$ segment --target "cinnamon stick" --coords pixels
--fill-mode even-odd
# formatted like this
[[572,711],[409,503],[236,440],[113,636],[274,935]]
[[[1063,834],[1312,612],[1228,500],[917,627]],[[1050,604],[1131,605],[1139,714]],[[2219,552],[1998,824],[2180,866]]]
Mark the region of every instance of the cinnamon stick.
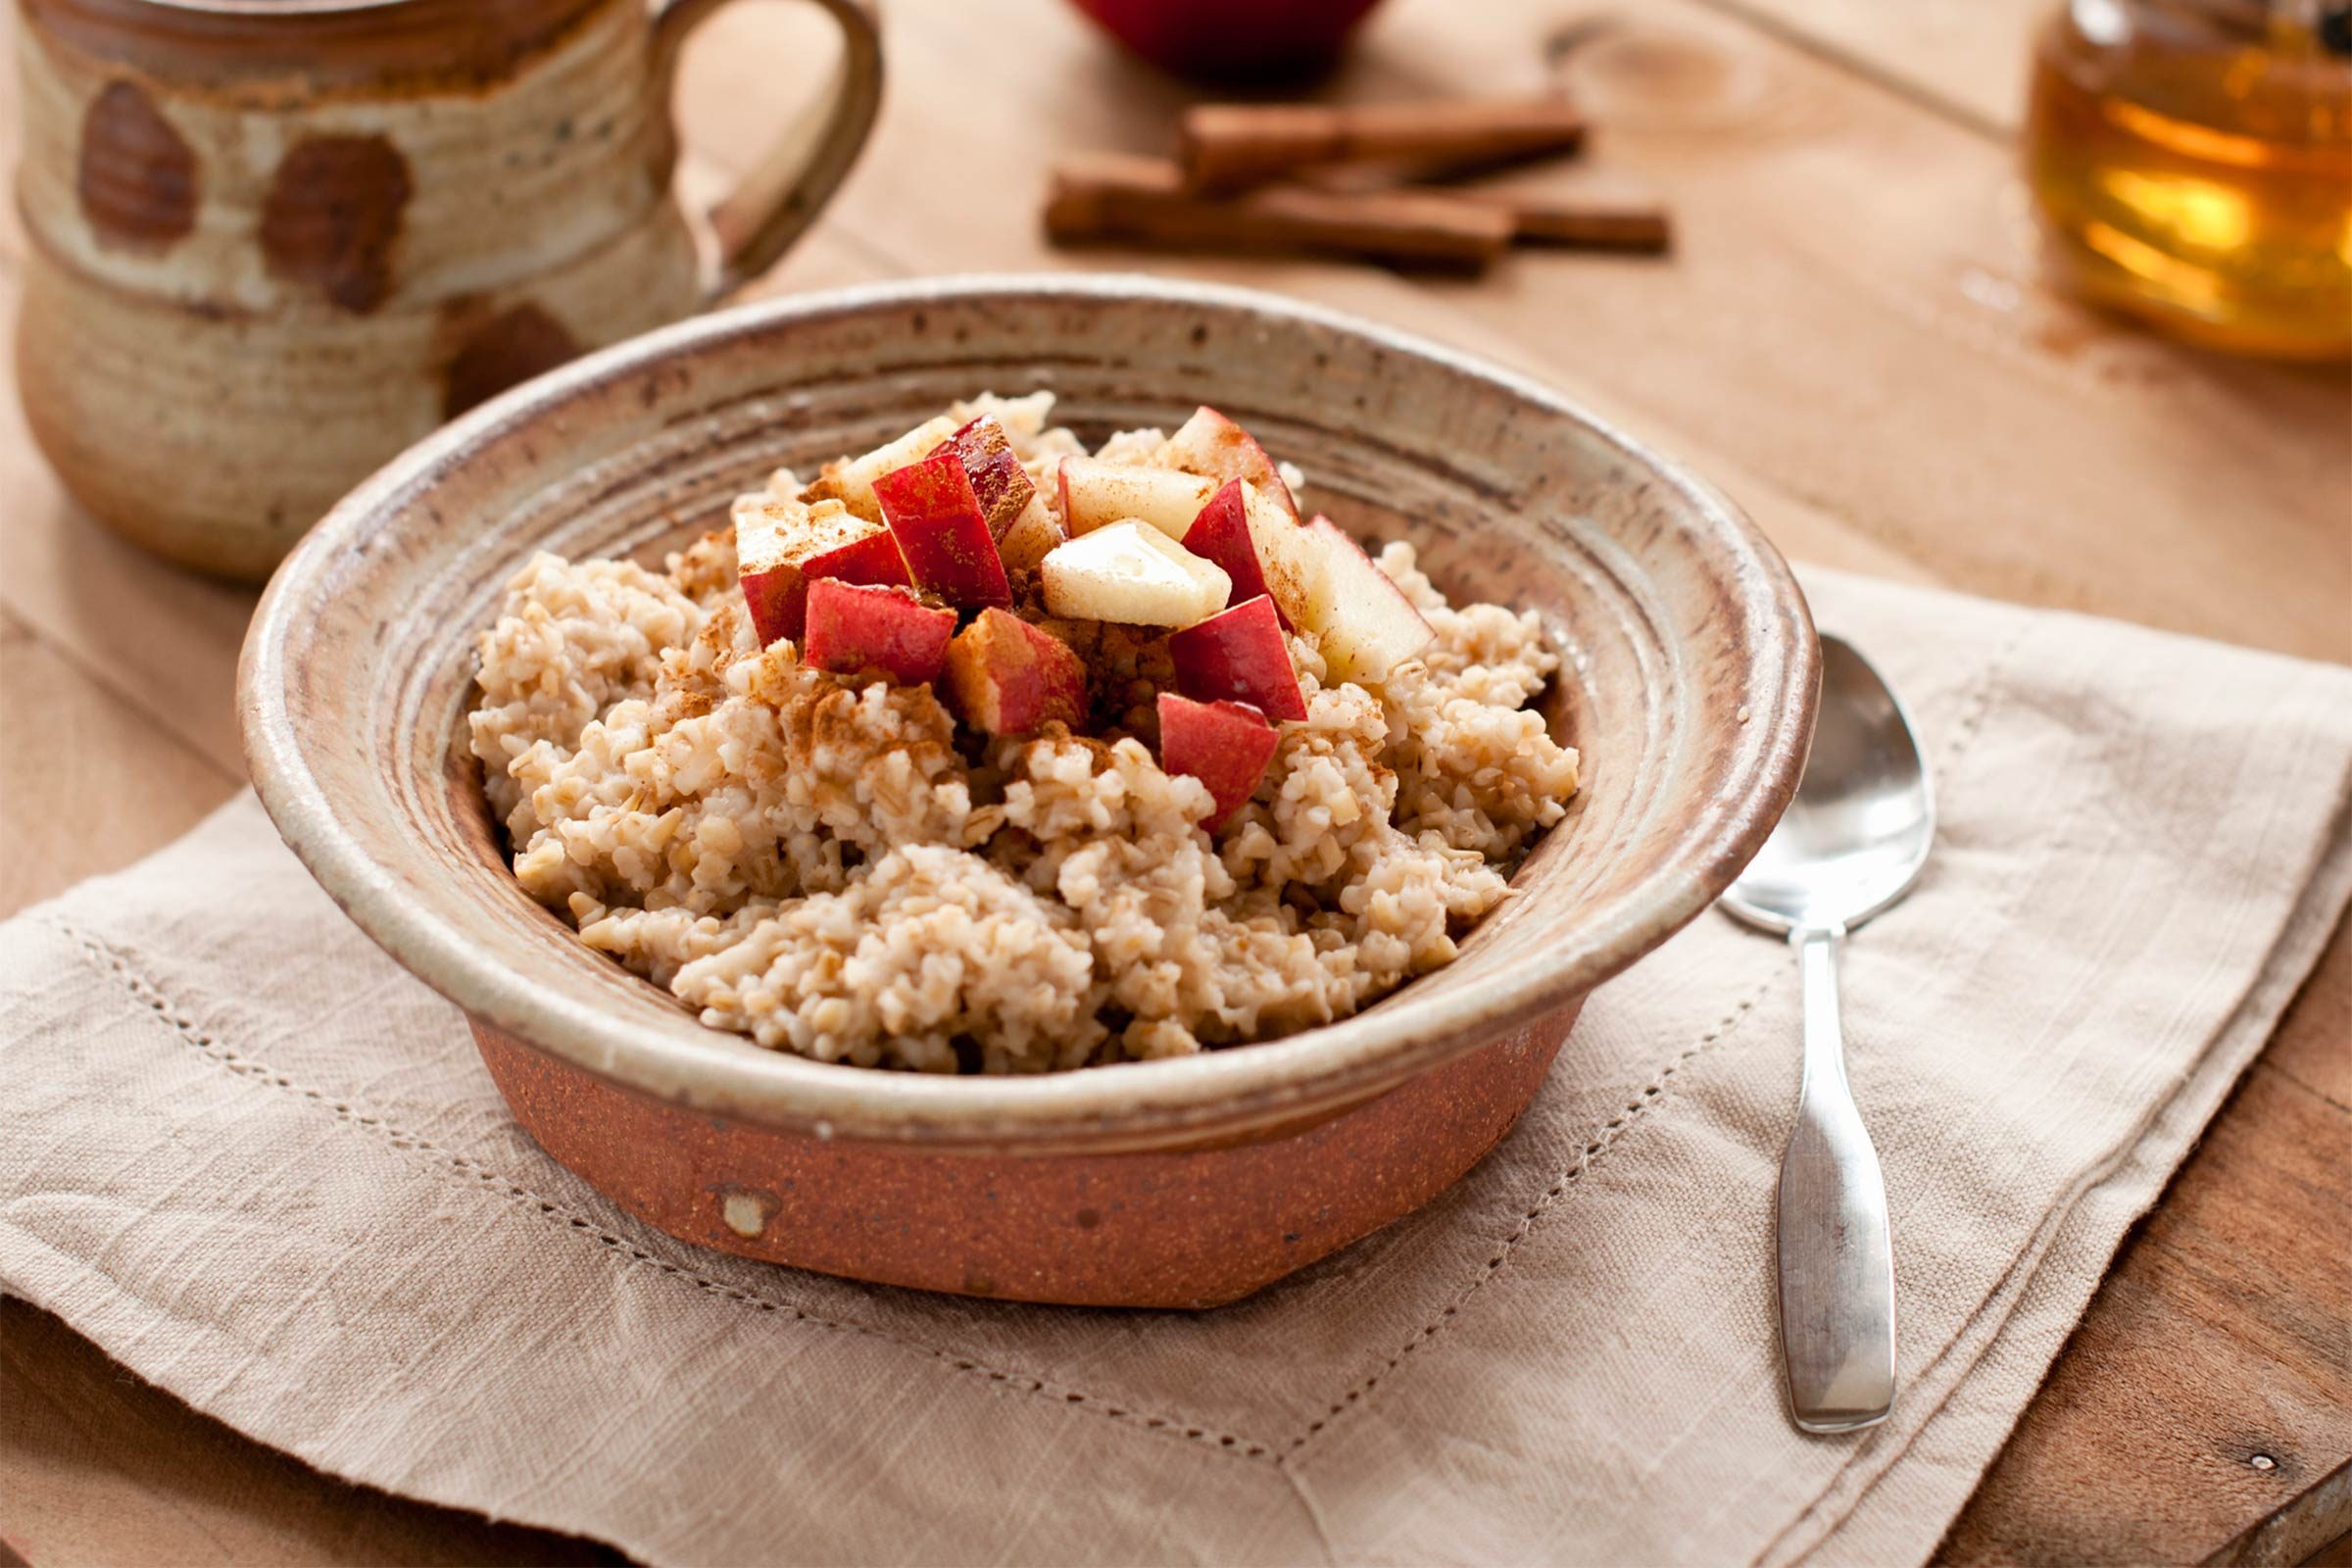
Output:
[[[1514,214],[1514,241],[1520,244],[1658,254],[1672,248],[1672,220],[1663,205],[1618,188],[1596,188],[1589,181],[1580,188],[1562,191],[1502,184],[1448,183],[1425,193],[1503,208]],[[1401,179],[1393,165],[1357,164],[1301,172],[1300,181],[1322,191],[1352,195],[1395,189]],[[1460,179],[1464,172],[1448,170],[1426,178]]]
[[1504,210],[1513,217],[1515,243],[1647,254],[1665,253],[1672,245],[1672,218],[1662,206],[1652,202],[1558,196],[1524,191],[1462,189],[1448,192],[1448,198]]
[[1180,126],[1179,155],[1187,187],[1199,192],[1233,191],[1304,169],[1364,161],[1473,167],[1575,150],[1583,144],[1587,124],[1575,109],[1557,97],[1504,100],[1447,100],[1349,107],[1289,104],[1198,106],[1186,112]]
[[1508,209],[1411,191],[1343,193],[1293,186],[1266,187],[1235,198],[1209,198],[1187,190],[1178,166],[1161,160],[1100,153],[1056,167],[1044,221],[1050,238],[1062,245],[1122,241],[1190,249],[1310,252],[1466,270],[1481,269],[1500,255],[1510,243],[1518,220]]

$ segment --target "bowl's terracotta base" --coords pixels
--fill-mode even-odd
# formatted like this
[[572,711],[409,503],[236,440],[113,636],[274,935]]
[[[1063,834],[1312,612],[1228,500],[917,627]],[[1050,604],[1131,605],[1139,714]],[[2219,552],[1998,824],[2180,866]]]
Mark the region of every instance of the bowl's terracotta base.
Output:
[[1506,1134],[1535,1095],[1581,1004],[1576,1004],[1330,1118],[1236,1143],[1154,1152],[1054,1154],[932,1153],[902,1146],[829,1141],[688,1110],[622,1088],[478,1022],[472,1027],[484,1060],[519,1123],[553,1155],[630,1212],[678,1238],[721,1250],[877,1283],[1029,1301],[1160,1307],[1209,1307],[1241,1298],[1420,1207],[1460,1177]]

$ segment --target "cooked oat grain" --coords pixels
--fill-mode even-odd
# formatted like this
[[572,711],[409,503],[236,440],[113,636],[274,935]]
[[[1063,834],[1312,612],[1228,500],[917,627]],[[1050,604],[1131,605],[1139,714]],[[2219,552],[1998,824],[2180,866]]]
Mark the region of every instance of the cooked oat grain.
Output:
[[[1454,956],[1456,940],[1506,896],[1508,873],[1576,789],[1577,760],[1526,706],[1559,666],[1536,616],[1488,604],[1450,608],[1399,543],[1378,561],[1432,624],[1434,642],[1375,686],[1329,686],[1312,637],[1291,639],[1308,717],[1289,724],[1252,800],[1211,838],[1206,787],[1157,766],[1151,693],[1167,668],[1164,640],[1139,628],[1105,627],[1088,648],[1101,740],[1061,729],[966,748],[929,687],[848,680],[805,666],[790,642],[760,648],[736,586],[733,539],[722,532],[671,557],[667,571],[539,554],[513,578],[497,622],[483,634],[471,742],[526,891],[570,917],[584,939],[698,1008],[704,1021],[819,1060],[945,1072],[1027,1073],[1193,1052],[1295,1031],[1346,1015]],[[1054,465],[1083,449],[1037,396],[957,404],[955,418],[994,414],[1049,498]],[[1150,431],[1113,436],[1102,450],[1134,460],[1158,444]]]

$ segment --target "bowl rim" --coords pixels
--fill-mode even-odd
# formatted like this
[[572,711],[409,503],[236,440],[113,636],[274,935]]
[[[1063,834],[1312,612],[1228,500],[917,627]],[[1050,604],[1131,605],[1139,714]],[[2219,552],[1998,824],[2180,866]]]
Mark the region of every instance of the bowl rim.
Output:
[[[1505,1034],[1615,975],[1703,911],[1761,845],[1793,795],[1810,740],[1821,662],[1805,599],[1783,558],[1736,506],[1711,486],[1538,381],[1474,356],[1348,314],[1250,289],[1136,274],[1011,273],[901,280],[778,297],[698,316],[600,350],[500,395],[394,458],[330,510],[278,567],[259,603],[238,662],[238,711],[253,786],[283,838],[332,899],[393,958],[476,1020],[624,1086],[724,1115],[810,1135],[977,1151],[1150,1148],[1234,1135],[1333,1112]],[[936,1077],[819,1062],[785,1052],[711,1049],[706,1026],[682,1013],[683,1031],[649,1031],[479,953],[349,831],[305,757],[304,736],[289,707],[288,641],[333,560],[368,537],[379,513],[405,504],[483,444],[610,380],[798,320],[995,298],[1116,304],[1133,300],[1268,317],[1355,335],[1400,356],[1433,361],[1572,419],[1711,527],[1731,573],[1736,624],[1744,631],[1786,626],[1772,659],[1742,661],[1744,716],[1728,769],[1746,793],[1680,825],[1661,871],[1611,903],[1581,944],[1522,960],[1493,985],[1467,994],[1417,998],[1409,984],[1371,1010],[1271,1042],[1181,1058],[1017,1078]]]

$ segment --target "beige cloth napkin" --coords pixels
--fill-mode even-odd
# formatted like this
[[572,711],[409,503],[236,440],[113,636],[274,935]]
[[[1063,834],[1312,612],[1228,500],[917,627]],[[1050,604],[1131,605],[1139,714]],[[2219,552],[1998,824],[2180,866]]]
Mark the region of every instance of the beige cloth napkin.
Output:
[[1894,1215],[1903,1388],[1890,1423],[1844,1439],[1797,1436],[1782,1413],[1770,1235],[1774,1181],[1798,1071],[1795,969],[1783,947],[1711,914],[1594,998],[1523,1126],[1431,1209],[1244,1303],[1203,1315],[1043,1309],[873,1289],[698,1251],[620,1215],[512,1128],[457,1016],[340,919],[243,798],[175,847],[0,927],[0,1280],[195,1406],[328,1471],[407,1494],[603,1538],[651,1562],[1915,1562],[1928,1556],[2035,1388],[2119,1244],[2269,1032],[2352,892],[2352,673],[2096,622],[1811,573],[1819,620],[1867,647],[1911,700],[1938,773],[1943,833],[1924,885],[1851,944],[1843,977],[1854,1084],[1884,1158]]

